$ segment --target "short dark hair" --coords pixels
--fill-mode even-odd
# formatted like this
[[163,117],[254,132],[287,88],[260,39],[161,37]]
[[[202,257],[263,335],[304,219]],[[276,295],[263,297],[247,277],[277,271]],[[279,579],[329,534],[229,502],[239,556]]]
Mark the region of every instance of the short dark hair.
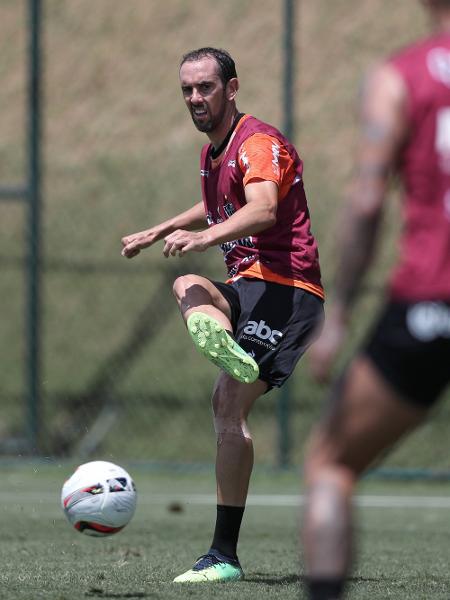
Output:
[[218,65],[219,77],[225,86],[229,80],[237,77],[235,62],[227,51],[211,47],[204,47],[189,52],[183,55],[180,63],[180,67],[187,62],[194,62],[206,57],[210,57],[214,59]]

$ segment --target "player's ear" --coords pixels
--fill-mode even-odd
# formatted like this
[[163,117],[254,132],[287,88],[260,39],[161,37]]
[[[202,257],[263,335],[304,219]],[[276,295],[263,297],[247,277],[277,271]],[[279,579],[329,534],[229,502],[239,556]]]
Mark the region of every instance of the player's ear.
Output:
[[237,94],[239,87],[239,83],[237,78],[232,78],[227,82],[225,92],[226,90],[226,96],[229,101],[230,101],[234,100]]

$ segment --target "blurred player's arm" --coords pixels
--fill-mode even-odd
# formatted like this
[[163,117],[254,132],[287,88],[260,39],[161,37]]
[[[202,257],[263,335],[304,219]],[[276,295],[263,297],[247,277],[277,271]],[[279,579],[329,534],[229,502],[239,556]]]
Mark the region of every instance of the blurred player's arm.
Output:
[[395,164],[398,151],[405,137],[407,127],[406,114],[407,91],[402,79],[391,65],[384,65],[375,69],[366,82],[362,93],[360,137],[356,167],[348,200],[343,210],[339,231],[338,254],[338,262],[333,291],[333,300],[329,308],[323,334],[310,351],[310,364],[314,375],[321,381],[327,378],[336,354],[344,339],[348,317],[364,276],[372,262],[379,225],[385,200],[389,176]]
[[191,231],[204,228],[207,223],[205,213],[203,202],[199,202],[191,208],[162,223],[143,231],[128,235],[122,238],[122,255],[128,258],[132,258],[138,254],[141,250],[150,246],[175,231],[181,229]]
[[245,187],[246,204],[224,221],[199,232],[176,231],[165,238],[164,254],[168,256],[177,254],[182,255],[189,251],[203,251],[212,246],[253,235],[276,224],[276,215],[278,203],[278,185],[272,181],[265,180],[248,183]]

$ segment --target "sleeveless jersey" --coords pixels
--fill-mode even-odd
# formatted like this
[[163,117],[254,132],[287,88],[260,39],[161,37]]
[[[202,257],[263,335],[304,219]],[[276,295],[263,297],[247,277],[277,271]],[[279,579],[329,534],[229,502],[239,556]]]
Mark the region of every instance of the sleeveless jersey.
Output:
[[404,216],[404,226],[400,241],[400,257],[391,279],[391,292],[394,299],[411,301],[422,300],[450,300],[450,33],[441,33],[413,45],[394,56],[389,62],[401,76],[408,90],[408,113],[409,135],[401,151],[399,169],[404,186],[403,212]]
[[277,281],[276,276],[285,283],[302,287],[323,298],[323,290],[321,286],[317,244],[310,230],[310,218],[302,179],[303,165],[294,147],[277,129],[249,115],[245,115],[240,121],[219,165],[214,168],[211,159],[211,144],[204,145],[201,155],[201,173],[202,193],[208,224],[212,226],[224,221],[246,204],[244,180],[244,175],[239,164],[239,151],[243,143],[251,136],[261,133],[275,138],[287,151],[293,162],[295,174],[289,191],[279,200],[275,225],[254,235],[224,243],[221,246],[228,272],[228,279],[235,279],[241,275]]

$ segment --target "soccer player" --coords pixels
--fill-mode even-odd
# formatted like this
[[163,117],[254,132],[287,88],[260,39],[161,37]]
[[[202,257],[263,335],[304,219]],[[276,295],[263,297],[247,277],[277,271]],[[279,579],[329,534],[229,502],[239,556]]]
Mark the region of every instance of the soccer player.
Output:
[[365,344],[332,389],[330,403],[310,439],[306,462],[307,502],[302,533],[306,562],[307,580],[311,600],[334,600],[341,598],[351,562],[352,498],[355,482],[372,462],[425,419],[431,407],[450,381],[450,0],[424,0],[433,22],[433,34],[390,57],[369,74],[362,97],[361,140],[354,183],[343,223],[334,295],[322,335],[310,351],[311,367],[317,378],[325,379],[344,338],[351,308],[362,278],[371,262],[390,172],[397,171],[404,186],[403,211],[404,221],[400,242],[400,254],[388,287],[387,301]]
[[234,61],[227,52],[213,48],[201,48],[183,56],[179,74],[183,98],[196,128],[207,135],[209,142],[202,149],[200,170],[203,201],[177,216],[147,230],[122,238],[122,255],[131,258],[163,237],[165,257],[203,251],[212,246],[221,246],[228,271],[227,283],[215,282],[196,274],[187,274],[176,279],[173,290],[189,333],[198,350],[221,369],[214,387],[212,399],[214,426],[217,438],[216,470],[217,488],[217,513],[215,529],[210,549],[198,559],[192,569],[175,578],[175,582],[196,582],[238,580],[243,576],[236,549],[253,463],[253,447],[247,417],[257,398],[285,382],[323,322],[323,298],[316,242],[310,230],[310,219],[303,184],[303,165],[294,147],[278,130],[248,114],[239,113],[235,104],[239,86]]

